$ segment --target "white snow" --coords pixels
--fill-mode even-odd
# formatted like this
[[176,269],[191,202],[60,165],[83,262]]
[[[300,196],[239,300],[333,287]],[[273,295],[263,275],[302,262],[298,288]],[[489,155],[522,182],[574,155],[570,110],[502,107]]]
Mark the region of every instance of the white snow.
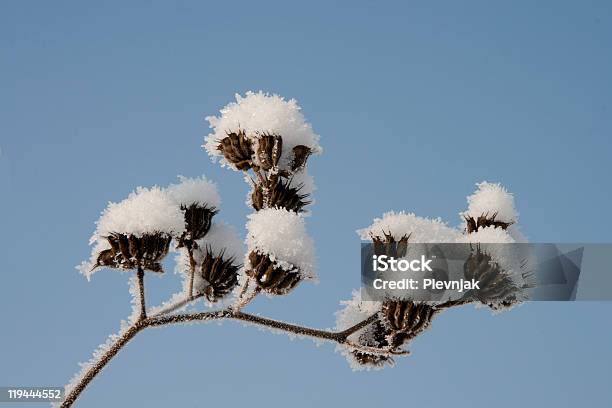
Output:
[[184,230],[184,215],[173,199],[161,188],[155,186],[151,188],[139,187],[120,203],[109,202],[107,206],[96,223],[97,227],[89,242],[93,246],[90,260],[83,263],[76,268],[89,279],[95,273],[93,269],[100,251],[111,248],[106,239],[111,233],[132,234],[138,236],[149,233],[160,233],[176,234]]
[[187,205],[196,204],[210,208],[220,208],[221,200],[215,184],[207,179],[203,176],[196,178],[189,178],[182,176],[178,176],[179,180],[178,184],[172,184],[167,187],[167,194],[179,205]]
[[139,187],[125,199],[118,203],[110,202],[97,222],[97,229],[90,242],[95,242],[100,237],[106,237],[112,233],[133,234],[139,236],[148,233],[162,232],[169,233],[178,233],[184,229],[184,217],[180,209],[164,190],[156,186],[151,188]]
[[371,240],[373,236],[384,238],[384,233],[391,234],[397,241],[406,235],[410,235],[409,242],[414,243],[437,243],[454,242],[456,238],[460,235],[459,231],[447,226],[441,219],[430,219],[417,216],[413,213],[397,212],[391,211],[384,214],[382,218],[375,218],[373,224],[366,228],[360,229],[357,232],[361,239],[366,241]]
[[260,92],[255,93],[250,91],[244,96],[235,94],[236,102],[230,103],[220,110],[220,116],[210,116],[206,118],[213,132],[206,137],[204,147],[212,158],[221,157],[221,164],[227,164],[221,153],[217,148],[220,141],[227,136],[227,132],[232,131],[244,130],[247,136],[254,144],[255,151],[258,137],[264,134],[282,135],[283,142],[282,155],[278,166],[286,170],[293,157],[292,148],[298,145],[304,145],[310,148],[313,154],[320,154],[322,150],[319,144],[319,136],[313,132],[311,125],[306,121],[295,99],[286,100],[279,95]]
[[485,215],[493,216],[496,213],[495,219],[498,221],[514,223],[518,221],[518,214],[515,208],[513,194],[509,193],[500,183],[490,183],[485,181],[477,184],[477,190],[471,195],[467,197],[468,207],[467,211],[460,213],[462,220],[467,216],[476,219],[480,216]]
[[315,269],[314,244],[311,238],[307,235],[303,216],[294,212],[275,208],[266,208],[250,215],[247,224],[247,236],[246,241],[249,252],[253,250],[266,255],[280,267],[289,271],[293,266],[298,267],[303,277],[309,279],[316,279]]

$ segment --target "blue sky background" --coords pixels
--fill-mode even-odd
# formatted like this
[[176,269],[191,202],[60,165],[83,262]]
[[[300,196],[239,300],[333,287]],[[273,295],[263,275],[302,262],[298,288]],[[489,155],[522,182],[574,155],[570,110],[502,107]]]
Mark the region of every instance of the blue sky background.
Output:
[[[321,284],[300,286],[289,298],[258,299],[249,310],[318,327],[332,327],[338,302],[359,285],[359,240],[354,231],[385,211],[406,209],[425,216],[439,216],[455,224],[476,181],[501,181],[515,194],[524,232],[534,242],[610,242],[612,195],[610,185],[612,142],[612,5],[606,1],[328,2],[80,2],[4,1],[0,3],[0,318],[0,385],[63,385],[129,311],[127,276],[108,270],[97,273],[90,284],[73,268],[90,254],[87,242],[99,213],[109,200],[119,201],[138,185],[167,184],[178,174],[193,176],[204,174],[217,181],[224,203],[218,217],[235,225],[241,233],[248,209],[244,204],[246,186],[239,175],[210,162],[200,145],[208,130],[204,119],[233,99],[233,93],[259,89],[297,98],[321,139],[326,152],[309,163],[318,188],[308,227],[316,242]],[[332,345],[319,346],[231,323],[173,327],[141,333],[88,388],[77,406],[211,407],[216,406],[410,406],[421,407],[612,406],[610,383],[612,331],[610,302],[531,303],[498,317],[473,307],[449,311],[435,320],[432,329],[411,344],[412,356],[381,372],[353,373]],[[178,277],[170,273],[162,278],[148,277],[151,304],[179,287]]]

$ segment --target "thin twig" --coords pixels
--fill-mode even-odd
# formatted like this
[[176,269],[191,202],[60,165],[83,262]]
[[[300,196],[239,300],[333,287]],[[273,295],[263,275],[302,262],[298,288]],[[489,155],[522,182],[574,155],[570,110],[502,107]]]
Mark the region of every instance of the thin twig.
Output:
[[140,311],[139,320],[143,320],[147,317],[146,313],[145,300],[144,277],[144,272],[143,268],[139,265],[137,275],[139,291]]
[[216,311],[167,315],[157,315],[140,320],[128,329],[90,369],[81,379],[77,385],[70,391],[62,403],[61,408],[69,408],[93,379],[128,342],[139,332],[148,327],[155,327],[189,322],[225,319],[230,319],[242,321],[257,325],[275,329],[289,333],[334,342],[356,350],[373,354],[390,355],[403,355],[409,353],[402,350],[379,349],[360,345],[347,341],[348,336],[366,326],[376,318],[377,314],[373,315],[361,322],[343,331],[338,332],[328,331],[301,326],[251,314],[245,313],[228,308]]
[[195,259],[193,253],[193,246],[190,242],[187,246],[188,255],[189,259],[190,267],[189,274],[189,278],[187,290],[187,294],[188,298],[193,298],[193,291],[195,274],[196,264]]
[[238,296],[235,303],[231,307],[233,310],[238,311],[240,310],[250,303],[259,293],[261,289],[258,285],[249,294],[248,291],[251,280],[251,277],[247,277],[241,288]]
[[87,386],[93,379],[128,342],[139,332],[146,327],[146,321],[142,320],[137,322],[126,331],[115,343],[111,345],[107,352],[102,355],[98,361],[88,370],[75,387],[71,389],[60,406],[62,408],[67,408],[71,406]]
[[175,311],[204,296],[204,293],[198,293],[190,297],[187,297],[181,300],[166,306],[160,310],[151,315],[151,317],[157,317],[171,313]]

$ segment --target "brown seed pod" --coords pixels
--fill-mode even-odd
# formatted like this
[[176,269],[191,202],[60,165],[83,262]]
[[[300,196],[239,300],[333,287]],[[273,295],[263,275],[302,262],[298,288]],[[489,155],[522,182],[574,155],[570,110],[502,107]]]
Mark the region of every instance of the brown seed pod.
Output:
[[507,273],[501,269],[497,263],[493,262],[491,256],[480,249],[476,248],[467,259],[464,264],[464,273],[465,279],[478,281],[480,289],[472,291],[467,295],[494,309],[500,308],[500,305],[508,307],[514,304],[518,301],[518,295],[521,290]]
[[511,222],[496,221],[497,213],[493,213],[492,215],[486,214],[482,214],[476,219],[470,216],[464,216],[466,223],[466,227],[467,233],[471,233],[475,232],[479,229],[488,227],[501,228],[505,230],[513,223]]
[[257,157],[261,168],[266,171],[276,167],[282,153],[282,137],[277,135],[263,134],[258,139],[257,152]]
[[189,205],[181,205],[181,209],[184,211],[185,225],[185,230],[179,239],[178,247],[189,247],[195,245],[195,241],[204,237],[210,229],[212,222],[212,218],[219,212],[214,208],[194,203]]
[[[359,336],[358,342],[361,346],[380,348],[387,348],[389,344],[387,339],[390,333],[389,329],[384,326],[379,320],[375,320],[372,324],[365,328]],[[355,361],[362,366],[367,366],[376,368],[380,368],[386,365],[393,365],[394,361],[392,357],[378,354],[373,354],[357,350],[353,350],[351,353]]]
[[168,252],[170,243],[172,238],[169,234],[161,233],[145,234],[139,237],[132,234],[129,235],[114,233],[106,238],[112,248],[100,252],[98,256],[96,264],[94,268],[101,266],[106,266],[119,269],[136,269],[140,267],[145,270],[156,272],[163,272],[161,262]]
[[312,152],[310,148],[306,146],[302,145],[297,145],[292,149],[293,153],[293,157],[290,168],[293,172],[304,167],[308,158]]
[[[291,186],[291,180],[285,180],[281,177],[274,175],[268,178],[264,183],[266,191],[268,197],[267,202],[267,207],[275,207],[284,208],[291,211],[301,212],[305,206],[311,202],[307,200],[308,194],[300,194],[300,190],[304,187],[301,185],[295,186]],[[264,197],[264,186],[260,183],[256,183],[251,194],[251,200],[253,208],[258,211],[265,207]]]
[[298,268],[294,268],[288,271],[280,267],[275,265],[268,255],[262,254],[252,250],[249,254],[249,261],[250,267],[246,270],[247,275],[254,279],[259,287],[268,293],[274,295],[285,295],[295,288],[302,278]]
[[223,252],[217,255],[213,254],[211,249],[207,247],[199,269],[201,276],[208,284],[204,290],[204,294],[208,301],[212,303],[217,301],[231,292],[238,285],[238,274],[239,266],[235,263],[233,258],[229,258],[225,257]]
[[373,248],[376,255],[385,255],[396,258],[400,258],[406,255],[407,248],[408,242],[410,235],[405,235],[398,241],[396,241],[392,234],[388,234],[383,232],[384,238],[376,236],[372,236],[373,244]]
[[217,147],[217,149],[223,153],[225,159],[237,169],[240,170],[248,170],[253,166],[252,159],[253,151],[251,141],[246,136],[244,130],[240,129],[236,132],[228,132],[226,137],[221,140]]
[[385,325],[389,328],[390,332],[389,341],[393,347],[398,347],[421,333],[428,328],[435,313],[435,308],[429,304],[423,303],[416,303],[412,301],[394,300],[389,299],[383,302],[381,313]]

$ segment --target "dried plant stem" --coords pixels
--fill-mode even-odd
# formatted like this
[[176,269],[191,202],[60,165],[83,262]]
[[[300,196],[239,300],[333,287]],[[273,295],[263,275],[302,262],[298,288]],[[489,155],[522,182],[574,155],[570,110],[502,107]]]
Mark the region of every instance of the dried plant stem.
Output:
[[192,244],[188,244],[187,247],[188,254],[190,267],[189,274],[189,278],[187,290],[187,294],[188,298],[193,298],[193,291],[195,275],[196,263],[193,253],[193,248]]
[[238,311],[245,307],[248,304],[258,295],[261,289],[258,285],[249,293],[248,293],[250,282],[251,284],[251,278],[247,277],[243,283],[236,301],[232,307],[233,310]]
[[151,315],[151,317],[157,317],[171,313],[175,311],[204,296],[202,292],[189,297],[187,297],[177,302],[168,305],[162,309]]
[[144,278],[144,271],[141,266],[138,266],[138,270],[137,274],[139,293],[140,311],[139,320],[143,320],[147,318],[146,311],[145,301]]
[[66,396],[60,407],[65,408],[70,407],[76,400],[82,392],[93,379],[124,346],[139,332],[146,327],[145,320],[141,320],[133,325],[115,342],[85,374],[78,383]]
[[328,331],[301,326],[246,313],[230,308],[222,310],[196,313],[157,315],[143,318],[137,321],[122,334],[87,372],[83,376],[75,387],[71,389],[60,406],[62,408],[69,408],[93,379],[110,361],[137,333],[148,327],[157,327],[181,323],[225,319],[232,319],[270,328],[291,334],[329,341],[361,351],[370,353],[386,355],[393,354],[408,354],[404,351],[390,350],[372,348],[354,344],[347,340],[349,336],[371,323],[377,318],[377,313],[345,330],[338,332]]

